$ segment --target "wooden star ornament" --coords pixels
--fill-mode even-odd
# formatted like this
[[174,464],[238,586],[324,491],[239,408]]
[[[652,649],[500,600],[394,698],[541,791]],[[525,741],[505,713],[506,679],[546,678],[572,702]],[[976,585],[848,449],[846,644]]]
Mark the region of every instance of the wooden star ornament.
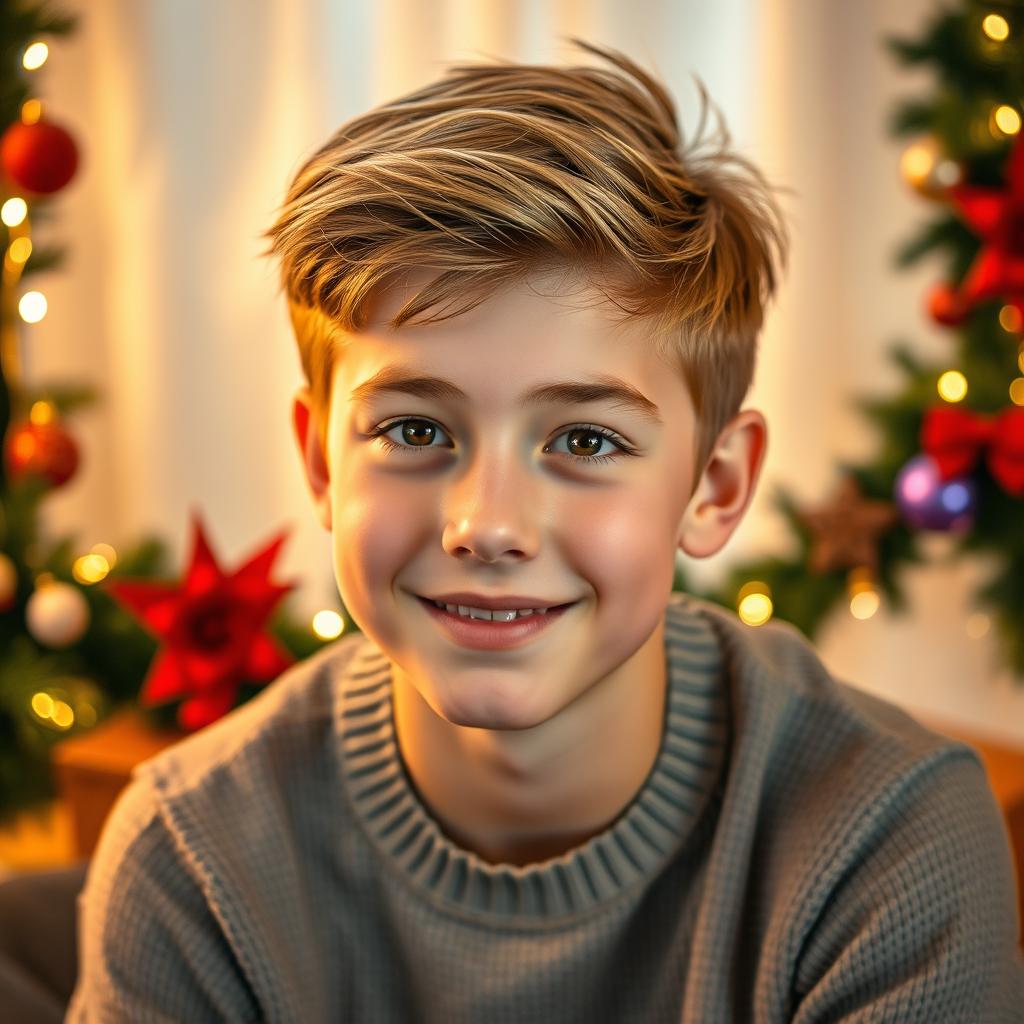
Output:
[[875,574],[878,566],[878,538],[899,521],[900,515],[895,503],[864,498],[855,477],[846,474],[841,480],[832,499],[820,508],[802,511],[797,515],[801,522],[811,530],[814,536],[809,562],[810,569],[818,575],[839,568],[866,568]]

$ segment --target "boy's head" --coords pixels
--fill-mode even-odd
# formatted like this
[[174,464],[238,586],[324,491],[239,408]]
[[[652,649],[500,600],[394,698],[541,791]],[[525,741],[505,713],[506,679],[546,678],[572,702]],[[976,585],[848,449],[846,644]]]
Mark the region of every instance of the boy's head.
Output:
[[[425,687],[423,698],[449,722],[519,728],[545,720],[586,689],[586,680],[615,669],[649,637],[671,589],[676,548],[701,558],[718,550],[737,526],[752,496],[764,453],[765,425],[759,412],[738,410],[752,379],[758,331],[784,255],[784,230],[770,191],[756,170],[724,146],[702,155],[700,137],[684,148],[666,90],[624,56],[579,43],[610,61],[613,69],[496,64],[455,67],[442,80],[348,122],[298,172],[269,237],[277,255],[308,385],[296,397],[293,420],[320,519],[333,532],[335,570],[342,599],[359,626]],[[451,676],[445,641],[420,598],[456,591],[574,604],[537,639],[501,652],[477,651],[473,664],[499,670],[488,683]],[[502,678],[542,642],[559,642],[560,684],[537,676],[528,696]],[[587,609],[591,626],[571,640],[564,624]],[[421,381],[387,389],[398,377]]]

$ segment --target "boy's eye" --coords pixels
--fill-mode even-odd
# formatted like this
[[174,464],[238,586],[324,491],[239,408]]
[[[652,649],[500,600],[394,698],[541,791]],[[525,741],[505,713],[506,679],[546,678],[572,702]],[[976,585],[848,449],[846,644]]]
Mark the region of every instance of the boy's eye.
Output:
[[[563,431],[555,438],[556,442],[566,437],[566,449],[555,452],[575,462],[602,462],[637,453],[625,440],[612,431],[592,424],[577,424]],[[375,429],[369,436],[377,438],[387,451],[406,452],[441,447],[430,443],[440,434],[445,436],[444,431],[430,420],[418,418],[407,418],[385,424]],[[610,443],[619,449],[619,453],[597,454],[608,447]],[[400,428],[399,441],[394,440],[387,435]]]

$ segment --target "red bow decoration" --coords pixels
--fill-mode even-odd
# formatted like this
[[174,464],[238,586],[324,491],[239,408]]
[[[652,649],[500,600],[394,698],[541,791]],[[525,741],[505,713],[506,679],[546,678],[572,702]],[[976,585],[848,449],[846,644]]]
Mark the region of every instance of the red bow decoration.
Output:
[[198,514],[193,513],[193,556],[184,582],[179,585],[148,581],[110,580],[106,589],[166,644],[150,666],[139,700],[141,705],[150,706],[176,699],[185,699],[178,711],[178,721],[187,732],[199,729],[227,713],[234,706],[241,681],[269,682],[296,660],[264,628],[274,605],[297,584],[273,584],[267,576],[287,533],[283,532],[229,576],[220,569],[207,541]]
[[959,297],[966,309],[978,303],[996,297],[1003,297],[1024,315],[1024,131],[1014,143],[1006,168],[1004,189],[965,185],[950,188],[950,196],[968,225],[981,238],[983,245],[960,288]]
[[940,476],[944,480],[967,473],[974,467],[984,448],[988,469],[1004,490],[1016,497],[1024,496],[1024,408],[1014,408],[989,416],[943,405],[926,411],[920,438],[923,450],[936,461]]

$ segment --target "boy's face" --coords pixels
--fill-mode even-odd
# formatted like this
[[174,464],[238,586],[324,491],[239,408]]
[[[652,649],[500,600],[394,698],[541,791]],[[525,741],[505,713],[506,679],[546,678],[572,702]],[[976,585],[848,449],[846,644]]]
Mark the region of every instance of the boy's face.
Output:
[[[381,295],[365,329],[349,337],[335,365],[325,454],[310,423],[307,390],[295,398],[295,426],[320,519],[333,535],[333,562],[340,595],[351,616],[439,716],[457,725],[520,730],[549,720],[608,677],[662,669],[662,617],[672,585],[677,548],[702,558],[721,547],[741,518],[752,494],[764,448],[763,417],[747,409],[727,428],[702,480],[694,464],[695,412],[685,383],[648,345],[641,325],[614,326],[599,293],[582,284],[561,292],[555,278],[534,278],[449,321],[391,330],[386,323],[409,294],[396,288]],[[460,645],[420,598],[452,592],[540,596],[549,604],[574,603],[534,637],[514,647],[485,651]],[[544,384],[616,379],[646,400],[648,412],[608,399],[573,404],[564,396],[523,403],[522,397]],[[371,389],[375,376],[439,377],[465,393],[465,398]],[[617,435],[635,455],[594,434],[594,428]],[[371,435],[380,426],[397,450]]]

